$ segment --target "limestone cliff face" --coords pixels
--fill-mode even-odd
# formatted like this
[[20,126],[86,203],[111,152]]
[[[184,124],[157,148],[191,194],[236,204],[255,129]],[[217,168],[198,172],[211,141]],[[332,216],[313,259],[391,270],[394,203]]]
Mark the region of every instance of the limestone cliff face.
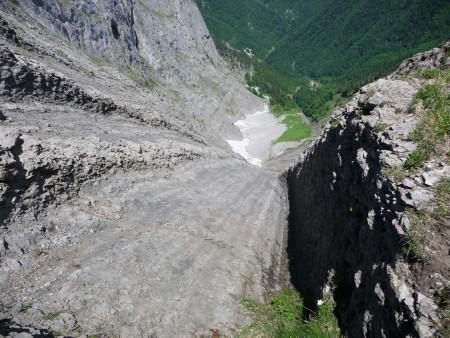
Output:
[[[433,209],[433,198],[437,182],[450,176],[450,164],[434,157],[419,172],[409,173],[402,166],[416,146],[408,137],[422,117],[410,109],[416,93],[427,82],[417,78],[411,70],[439,67],[450,61],[446,55],[450,44],[441,47],[413,58],[400,67],[398,71],[388,78],[379,80],[362,88],[345,107],[336,111],[323,133],[311,147],[305,157],[286,173],[290,205],[288,254],[292,281],[312,308],[330,283],[336,287],[333,292],[340,326],[348,337],[434,337],[439,326],[438,308],[432,299],[435,285],[450,285],[448,270],[450,263],[443,239],[448,235],[431,226],[424,228],[430,238],[427,251],[432,262],[440,264],[423,263],[430,266],[427,273],[417,273],[417,269],[404,255],[412,225],[410,217],[416,210]],[[398,183],[388,174],[394,170],[402,172],[411,178]]]
[[[174,105],[184,104],[179,108],[185,119],[200,119],[205,126],[205,131],[211,131],[211,135],[217,135],[211,129],[227,136],[239,135],[230,121],[263,105],[262,101],[247,93],[230,73],[218,53],[195,3],[190,0],[163,1],[147,0],[64,1],[52,0],[48,1],[32,0],[19,1],[20,5],[29,16],[26,21],[31,23],[38,23],[38,30],[43,30],[39,35],[48,39],[49,30],[57,33],[56,42],[67,41],[75,48],[84,52],[96,63],[106,67],[113,65],[127,75],[135,78],[136,73],[152,87],[167,86],[175,96]],[[133,75],[129,72],[127,68],[132,68]],[[162,95],[168,96],[163,89]],[[188,105],[188,110],[183,105]]]

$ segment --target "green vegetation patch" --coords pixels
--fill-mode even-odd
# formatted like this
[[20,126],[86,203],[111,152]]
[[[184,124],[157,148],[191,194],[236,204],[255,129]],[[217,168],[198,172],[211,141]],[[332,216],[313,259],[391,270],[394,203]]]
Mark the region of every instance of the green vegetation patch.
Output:
[[319,307],[317,312],[311,315],[304,306],[303,301],[298,293],[292,289],[284,289],[272,297],[269,303],[265,304],[251,299],[245,299],[244,304],[253,314],[255,318],[253,324],[243,330],[238,337],[250,337],[293,338],[303,337],[314,338],[336,338],[341,337],[340,331],[337,320],[334,314],[334,304],[330,299],[326,298]]
[[404,252],[407,258],[412,261],[423,261],[425,258],[425,250],[427,242],[427,239],[425,231],[429,219],[429,215],[424,212],[419,212],[417,213],[408,215],[412,222],[412,223],[409,229],[407,229],[405,238],[406,242],[404,248]]
[[392,166],[394,167],[384,168],[383,170],[383,174],[388,177],[392,179],[395,183],[400,184],[406,177],[405,169],[400,166]]
[[19,0],[9,0],[11,4],[17,7],[21,6],[20,5],[18,1]]
[[312,133],[311,126],[303,119],[299,113],[299,108],[295,105],[291,104],[288,108],[284,107],[280,105],[271,105],[270,109],[273,114],[278,117],[281,117],[283,125],[286,125],[287,129],[275,142],[284,142],[299,141],[303,139],[311,137]]
[[283,117],[282,123],[286,125],[288,129],[275,141],[278,142],[282,142],[299,141],[306,138],[310,137],[312,134],[312,130],[309,124],[304,121],[299,115],[287,115]]
[[416,94],[415,112],[422,114],[422,118],[416,129],[410,134],[409,138],[418,143],[418,148],[410,154],[405,164],[405,168],[410,170],[422,167],[425,162],[434,154],[441,153],[447,154],[448,159],[448,150],[446,147],[446,139],[450,134],[450,93],[448,88],[450,77],[450,68],[441,68],[443,69],[423,70],[419,73],[427,79],[431,79],[432,83],[427,84]]
[[390,127],[390,125],[386,123],[382,122],[377,124],[376,124],[374,128],[375,131],[378,132],[382,132],[386,129]]
[[107,59],[106,59],[99,57],[91,55],[87,55],[90,60],[90,61],[99,66],[106,66],[111,65],[111,62]]
[[438,312],[441,322],[441,327],[438,331],[440,337],[450,337],[450,288],[447,284],[446,286],[438,287],[436,290],[435,298],[440,308]]
[[48,313],[44,313],[42,317],[43,320],[46,320],[51,321],[55,319],[59,316],[59,313],[55,313],[49,312]]
[[435,143],[431,140],[426,140],[420,143],[418,148],[412,152],[408,157],[404,165],[405,169],[410,170],[416,169],[422,167],[426,161],[428,161],[433,154],[435,153],[436,149]]
[[450,219],[450,177],[445,179],[441,180],[437,186],[435,197],[436,208],[433,214],[435,219],[443,226],[445,225],[445,220]]
[[139,85],[145,87],[152,89],[159,85],[159,83],[155,80],[149,77],[144,78],[143,76],[133,69],[129,67],[123,66],[120,65],[118,69],[124,75]]
[[31,305],[26,304],[22,304],[19,310],[20,313],[26,313],[31,307]]

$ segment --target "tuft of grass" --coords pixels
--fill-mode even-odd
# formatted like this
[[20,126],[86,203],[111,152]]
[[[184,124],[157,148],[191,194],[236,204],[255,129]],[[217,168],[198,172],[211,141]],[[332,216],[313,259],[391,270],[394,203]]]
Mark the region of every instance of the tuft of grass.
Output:
[[399,183],[403,181],[406,177],[405,169],[399,166],[395,166],[391,167],[383,169],[383,172],[384,176],[391,178],[395,183]]
[[[428,130],[434,133],[434,138],[443,139],[446,135],[450,135],[450,94],[447,90],[448,80],[445,78],[450,76],[448,75],[442,75],[442,77],[438,78],[434,84],[425,85],[419,92],[416,97],[416,100],[420,100],[422,102],[427,113],[424,119],[423,124],[421,127],[425,133]],[[450,72],[448,69],[446,72]]]
[[419,129],[415,129],[415,130],[411,132],[408,136],[408,140],[415,142],[419,142],[423,139],[423,135],[421,131]]
[[50,331],[49,334],[50,337],[55,338],[62,336],[64,335],[61,332],[57,331]]
[[424,79],[435,79],[439,77],[439,69],[434,68],[432,69],[421,69],[417,71],[417,76]]
[[331,299],[326,298],[320,306],[317,312],[309,317],[300,296],[295,290],[289,289],[284,289],[272,297],[270,303],[265,304],[249,299],[244,300],[244,305],[255,315],[255,320],[252,325],[245,329],[240,335],[240,337],[256,337],[289,338],[305,337],[314,338],[336,338],[341,337],[340,330],[334,312],[334,305]]
[[436,143],[432,140],[426,140],[418,144],[418,148],[409,154],[407,159],[404,164],[405,169],[409,170],[413,170],[422,167],[431,157],[436,151]]
[[70,5],[71,1],[72,0],[57,0],[61,5],[66,6]]
[[374,130],[377,132],[382,132],[386,129],[390,127],[390,124],[385,123],[381,122],[383,123],[378,123],[374,126]]
[[93,22],[98,23],[102,21],[103,19],[103,17],[99,15],[92,14],[86,11],[82,10],[81,13],[84,16],[92,20]]
[[333,118],[330,122],[330,124],[333,129],[336,128],[338,128],[336,127],[340,124],[340,120],[336,118]]
[[59,314],[58,313],[54,313],[50,312],[48,313],[44,313],[42,317],[43,320],[47,320],[49,321],[53,320],[59,316]]
[[334,310],[335,306],[333,302],[329,299],[325,299],[322,305],[319,306],[319,310],[317,314],[312,319],[306,320],[300,335],[299,337],[324,338],[338,338],[342,337],[338,324],[337,319],[334,314]]
[[425,232],[425,228],[426,224],[429,220],[429,216],[423,212],[417,212],[419,213],[410,216],[412,223],[410,227],[406,232],[404,252],[407,258],[413,261],[423,261],[425,258],[425,249],[427,242],[427,238]]
[[209,77],[203,76],[201,73],[197,72],[196,74],[204,85],[216,93],[220,95],[224,95],[224,90],[220,84]]
[[26,313],[31,307],[31,306],[26,304],[22,304],[19,310],[20,313]]
[[13,323],[13,322],[11,318],[3,318],[5,319],[0,319],[0,327],[4,327],[9,328]]
[[396,109],[395,107],[395,114],[399,114],[403,112],[402,108],[397,107]]
[[436,207],[435,211],[433,214],[435,219],[439,222],[445,223],[443,222],[450,218],[450,178],[447,178],[440,181],[437,186],[436,191],[435,197]]
[[366,98],[368,99],[372,98],[375,94],[376,92],[374,88],[370,88],[366,93]]

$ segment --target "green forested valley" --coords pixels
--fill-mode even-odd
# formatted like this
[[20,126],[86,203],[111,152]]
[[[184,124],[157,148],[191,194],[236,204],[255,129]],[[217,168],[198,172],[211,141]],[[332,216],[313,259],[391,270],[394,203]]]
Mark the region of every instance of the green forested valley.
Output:
[[[225,55],[232,56],[255,70],[248,75],[248,85],[260,87],[261,92],[270,96],[272,104],[291,110],[296,105],[308,116],[316,120],[326,117],[333,106],[364,84],[390,72],[404,59],[412,54],[432,48],[450,37],[450,1],[446,0],[249,0],[242,1],[229,0],[196,0],[219,50]],[[247,47],[254,54],[251,58],[244,51]]]

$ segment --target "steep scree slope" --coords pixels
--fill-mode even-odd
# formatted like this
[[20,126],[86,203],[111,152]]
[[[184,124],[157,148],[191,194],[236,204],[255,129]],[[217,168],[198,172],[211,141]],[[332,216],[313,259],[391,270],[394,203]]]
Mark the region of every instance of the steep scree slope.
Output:
[[251,320],[240,304],[243,296],[262,299],[267,292],[278,287],[287,214],[286,192],[277,175],[251,166],[232,152],[223,140],[241,136],[231,122],[263,108],[263,101],[250,93],[231,75],[218,55],[193,1],[122,0],[72,1],[0,1],[0,335],[13,336],[18,333],[76,336],[174,337],[209,335],[213,332],[228,333]]

